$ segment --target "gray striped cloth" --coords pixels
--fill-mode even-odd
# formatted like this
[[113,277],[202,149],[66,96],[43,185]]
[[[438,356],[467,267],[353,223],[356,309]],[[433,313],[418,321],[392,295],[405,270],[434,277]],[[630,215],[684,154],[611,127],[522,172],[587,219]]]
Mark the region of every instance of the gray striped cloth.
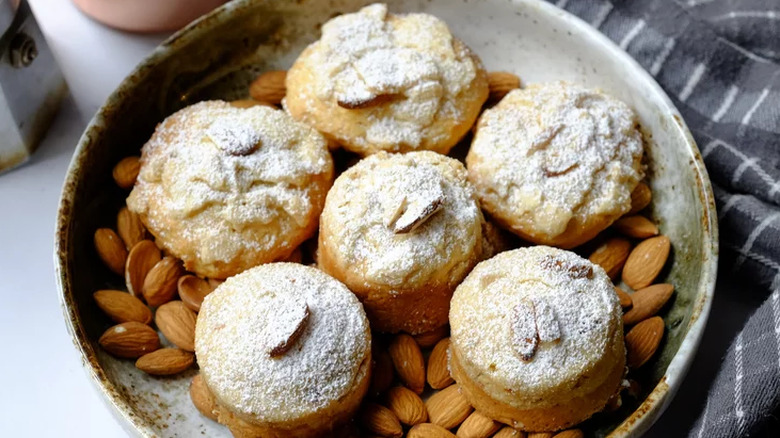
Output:
[[[578,16],[597,28],[630,54],[653,75],[678,107],[698,142],[712,181],[717,203],[722,249],[716,300],[719,294],[734,294],[731,301],[740,300],[757,304],[746,321],[740,321],[735,338],[721,341],[731,343],[708,390],[707,395],[683,407],[694,413],[689,424],[680,424],[672,436],[717,437],[780,436],[778,419],[780,399],[780,0],[549,0],[554,4]],[[723,323],[710,318],[709,326]]]

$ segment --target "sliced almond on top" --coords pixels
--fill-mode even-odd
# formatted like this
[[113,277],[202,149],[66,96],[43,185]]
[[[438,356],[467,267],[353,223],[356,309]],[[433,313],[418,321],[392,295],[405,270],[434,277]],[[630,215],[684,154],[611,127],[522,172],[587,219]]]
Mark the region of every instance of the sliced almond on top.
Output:
[[100,290],[92,294],[98,306],[102,310],[114,321],[121,324],[121,323],[133,321],[148,324],[152,321],[152,312],[143,302],[131,294],[123,291],[113,290]]
[[155,323],[164,336],[172,343],[183,350],[193,352],[194,346],[196,315],[193,311],[188,308],[180,301],[171,301],[160,306],[155,313]]
[[157,332],[149,326],[139,322],[131,321],[114,326],[105,331],[98,341],[102,348],[114,356],[122,358],[130,358],[134,359],[160,348],[160,341]]
[[529,300],[523,299],[513,309],[511,325],[512,341],[512,346],[516,352],[523,361],[529,361],[534,357],[539,341],[534,313],[534,304]]
[[177,287],[180,299],[187,307],[198,313],[205,297],[213,291],[213,289],[207,281],[193,275],[184,275],[178,279]]
[[648,361],[655,353],[663,336],[664,330],[664,321],[659,317],[652,317],[641,322],[632,328],[625,336],[627,359],[626,365],[631,369],[635,369],[640,367]]
[[386,398],[387,406],[398,418],[401,423],[410,426],[427,421],[428,417],[426,408],[420,396],[404,386],[396,386],[388,390]]
[[631,294],[632,308],[623,314],[623,319],[624,325],[630,325],[635,324],[656,314],[666,303],[674,292],[674,286],[670,284],[655,284],[639,290]]
[[284,305],[281,310],[277,311],[268,328],[268,332],[272,335],[272,345],[269,351],[270,357],[280,357],[290,350],[300,337],[306,327],[310,314],[308,305],[302,301],[295,301]]
[[456,383],[435,393],[428,398],[425,404],[429,414],[430,422],[438,425],[447,429],[451,429],[462,423],[471,413],[473,409],[460,390]]
[[516,75],[509,72],[498,71],[496,72],[488,72],[487,76],[488,82],[489,92],[488,103],[496,103],[512,90],[520,88],[521,84],[520,78]]
[[337,99],[337,105],[346,109],[361,109],[368,108],[384,104],[396,99],[401,95],[398,94],[372,94],[360,99],[347,99],[343,96]]
[[444,338],[435,345],[428,359],[427,374],[427,380],[430,386],[434,389],[440,389],[448,386],[454,382],[450,374],[448,367],[448,350],[450,342],[450,338]]
[[614,280],[620,273],[629,255],[631,248],[631,244],[629,240],[621,237],[614,237],[607,240],[589,255],[590,261],[602,267],[610,278]]
[[184,273],[184,268],[179,260],[169,256],[166,256],[156,263],[147,274],[144,280],[142,290],[143,295],[147,303],[151,306],[156,307],[168,302],[174,298],[177,292],[177,286],[178,280]]
[[408,204],[406,209],[396,220],[393,226],[393,230],[396,234],[409,233],[413,231],[425,222],[442,208],[444,204],[444,196],[429,199],[424,202]]
[[652,192],[649,186],[643,182],[640,182],[631,194],[631,208],[628,214],[633,214],[637,213],[647,207],[650,203],[652,199]]
[[123,275],[127,256],[127,250],[124,243],[118,235],[112,230],[108,228],[99,228],[94,235],[94,244],[98,254],[102,261],[110,270],[119,275]]
[[545,300],[538,298],[534,300],[534,317],[538,336],[540,342],[555,342],[559,341],[561,336],[559,323],[553,310]]
[[632,216],[625,216],[617,220],[613,225],[618,232],[630,237],[642,239],[658,235],[659,231],[656,225],[648,219],[639,215]]
[[152,375],[164,376],[177,374],[186,370],[192,366],[195,360],[194,354],[177,348],[163,348],[141,356],[136,362],[136,367],[145,372]]
[[123,159],[114,167],[112,175],[117,185],[123,189],[131,189],[135,183],[140,170],[140,159],[136,156],[131,156]]
[[146,234],[146,230],[140,218],[137,214],[130,211],[127,207],[123,207],[119,212],[117,216],[117,232],[125,244],[126,248],[129,250],[137,243],[145,238]]
[[192,402],[201,414],[214,421],[217,421],[217,404],[214,396],[206,385],[205,382],[200,374],[197,374],[192,380],[189,391]]
[[132,247],[128,255],[125,267],[125,281],[128,291],[136,297],[143,297],[142,291],[145,278],[149,272],[161,259],[161,252],[151,240],[142,240]]
[[457,437],[468,438],[488,438],[498,431],[502,426],[501,424],[487,417],[476,411],[473,411],[459,427],[457,433]]
[[628,286],[635,290],[640,289],[652,284],[665,265],[671,248],[669,237],[661,235],[644,240],[633,249],[628,258],[624,266],[622,273],[622,279]]
[[274,105],[279,105],[286,94],[286,71],[267,71],[258,76],[249,86],[249,93],[252,98],[257,101],[264,102]]
[[421,394],[425,385],[425,365],[421,350],[418,345],[410,335],[406,334],[398,334],[393,339],[388,350],[397,373],[401,381],[408,387],[417,394]]

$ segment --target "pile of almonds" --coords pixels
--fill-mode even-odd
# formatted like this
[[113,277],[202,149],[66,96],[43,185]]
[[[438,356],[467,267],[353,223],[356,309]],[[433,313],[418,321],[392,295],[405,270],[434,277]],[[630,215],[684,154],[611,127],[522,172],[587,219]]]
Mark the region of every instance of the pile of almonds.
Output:
[[[127,291],[101,290],[94,293],[96,304],[117,324],[105,331],[98,341],[102,348],[116,357],[134,359],[138,368],[152,375],[172,375],[190,368],[194,362],[194,332],[197,313],[204,298],[220,284],[219,280],[203,279],[186,272],[180,260],[165,254],[152,240],[138,217],[125,207],[118,212],[116,229],[102,228],[95,231],[94,242],[98,254],[109,270],[124,277]],[[417,336],[397,334],[384,343],[382,335],[374,335],[372,378],[368,394],[354,421],[363,433],[384,437],[437,438],[441,437],[500,438],[582,438],[584,433],[577,428],[555,433],[526,433],[496,422],[473,410],[450,375],[447,362],[449,328],[445,327]],[[651,203],[652,192],[644,182],[632,192],[632,210],[603,234],[608,236],[588,257],[603,268],[614,282],[619,279],[634,292],[629,293],[615,286],[623,311],[628,369],[632,371],[644,365],[656,352],[664,334],[664,322],[657,314],[671,297],[675,288],[669,284],[652,284],[665,266],[670,250],[670,238],[659,234],[657,226],[639,213]],[[261,74],[249,87],[250,98],[232,102],[237,108],[257,105],[279,106],[285,94],[285,71],[272,71]],[[488,76],[490,92],[486,107],[493,105],[522,84],[515,74],[491,71]],[[195,406],[206,417],[216,421],[216,402],[200,376],[196,375],[190,384],[190,395]],[[113,170],[114,181],[123,189],[132,189],[140,168],[138,157],[129,157],[120,161]],[[639,383],[630,379],[625,392],[634,397],[639,397]],[[608,404],[606,412],[618,409],[622,402],[618,393]],[[157,330],[175,347],[163,349]],[[301,253],[299,249],[288,261],[300,262]]]

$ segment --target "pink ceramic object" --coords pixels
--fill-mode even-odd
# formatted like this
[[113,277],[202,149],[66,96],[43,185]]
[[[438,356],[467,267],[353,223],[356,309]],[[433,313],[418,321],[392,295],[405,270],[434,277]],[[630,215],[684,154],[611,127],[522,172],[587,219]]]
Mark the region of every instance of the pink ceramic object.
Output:
[[124,30],[136,32],[160,32],[177,30],[202,15],[223,4],[227,0],[72,0],[87,15],[109,26]]

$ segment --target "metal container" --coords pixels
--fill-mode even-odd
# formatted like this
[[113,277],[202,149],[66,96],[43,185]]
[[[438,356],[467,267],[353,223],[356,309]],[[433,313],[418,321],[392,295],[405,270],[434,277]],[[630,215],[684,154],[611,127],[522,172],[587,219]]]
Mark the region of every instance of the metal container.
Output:
[[51,123],[66,89],[64,79],[34,17],[26,0],[0,0],[0,88],[0,173],[12,168],[26,161],[39,143]]

